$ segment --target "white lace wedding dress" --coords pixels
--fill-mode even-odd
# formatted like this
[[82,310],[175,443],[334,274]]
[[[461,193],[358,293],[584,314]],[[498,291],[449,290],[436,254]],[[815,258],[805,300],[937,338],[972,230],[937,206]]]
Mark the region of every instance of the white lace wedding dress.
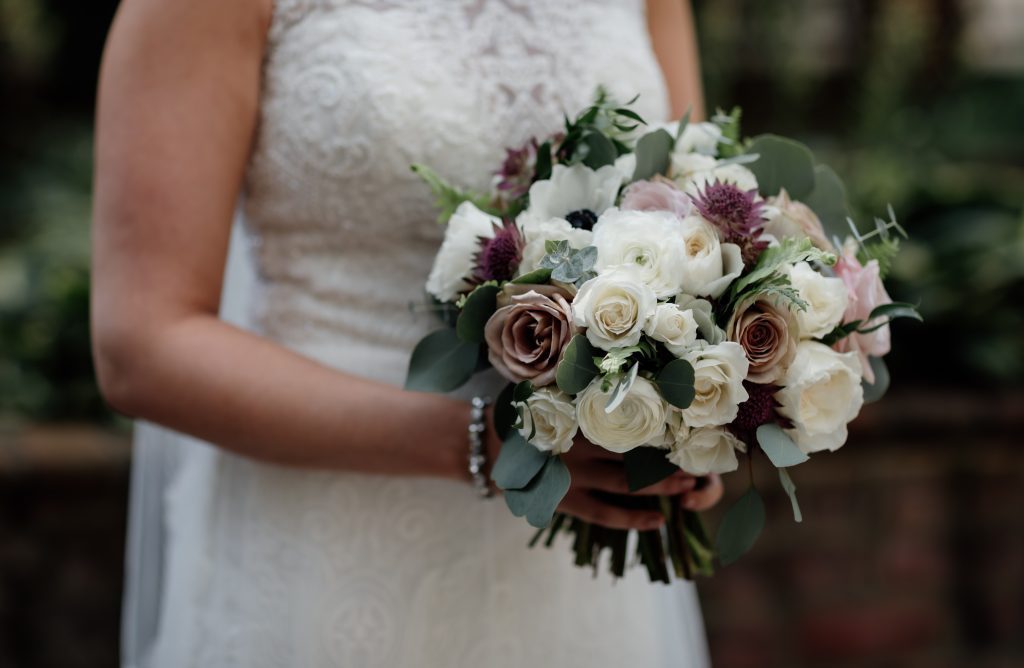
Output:
[[[137,426],[125,605],[124,664],[133,668],[492,667],[707,666],[701,614],[691,584],[651,585],[640,567],[620,582],[574,567],[567,537],[550,550],[526,548],[533,530],[509,513],[500,499],[480,502],[468,484],[286,469],[252,461],[158,427],[141,423]],[[261,120],[245,183],[225,288],[224,316],[336,369],[401,385],[413,344],[439,324],[423,309],[422,287],[441,236],[427,189],[408,168],[411,162],[427,163],[458,184],[485,189],[506,147],[559,128],[563,113],[582,109],[599,83],[626,99],[639,92],[638,111],[656,121],[667,116],[665,85],[649,45],[642,0],[378,0],[278,0],[269,34],[261,103]]]

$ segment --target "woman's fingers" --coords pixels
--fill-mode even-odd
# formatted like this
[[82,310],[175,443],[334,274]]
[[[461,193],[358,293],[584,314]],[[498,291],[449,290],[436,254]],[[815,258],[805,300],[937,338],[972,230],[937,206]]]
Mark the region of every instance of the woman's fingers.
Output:
[[559,506],[562,510],[585,521],[605,527],[617,529],[626,529],[649,530],[656,529],[664,523],[664,518],[659,510],[626,509],[606,502],[596,498],[585,490],[581,489],[571,489]]
[[683,494],[682,503],[683,507],[689,510],[700,511],[707,510],[716,504],[721,498],[723,494],[723,485],[719,474],[710,474],[706,479],[707,482],[698,489],[693,489]]

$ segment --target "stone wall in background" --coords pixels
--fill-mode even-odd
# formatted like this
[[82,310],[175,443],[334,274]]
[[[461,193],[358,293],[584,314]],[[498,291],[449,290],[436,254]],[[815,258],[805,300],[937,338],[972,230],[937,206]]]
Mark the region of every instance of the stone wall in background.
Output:
[[[756,481],[768,502],[769,525],[751,554],[700,585],[715,668],[946,668],[1019,668],[1024,662],[1024,395],[991,396],[907,391],[865,411],[846,447],[834,454],[818,457],[793,472],[805,520],[794,525],[788,501],[768,469],[759,470]],[[0,665],[21,668],[104,668],[117,665],[117,639],[127,479],[127,439],[92,429],[53,428],[0,432]],[[745,476],[735,476],[728,494],[740,494]]]

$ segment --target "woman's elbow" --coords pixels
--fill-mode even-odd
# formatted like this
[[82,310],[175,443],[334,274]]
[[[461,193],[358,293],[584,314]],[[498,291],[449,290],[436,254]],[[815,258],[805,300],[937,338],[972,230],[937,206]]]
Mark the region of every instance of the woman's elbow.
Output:
[[110,407],[117,412],[132,417],[139,417],[144,403],[144,389],[140,383],[141,374],[139,372],[141,353],[138,335],[117,331],[122,328],[93,325],[93,355],[97,384],[103,398]]

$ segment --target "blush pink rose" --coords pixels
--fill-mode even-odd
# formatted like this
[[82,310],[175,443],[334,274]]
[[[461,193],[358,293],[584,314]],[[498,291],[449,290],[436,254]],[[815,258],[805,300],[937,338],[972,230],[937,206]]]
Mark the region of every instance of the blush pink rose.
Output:
[[[880,278],[877,260],[872,260],[862,266],[853,253],[844,252],[835,266],[835,273],[846,285],[849,297],[848,306],[843,317],[843,322],[848,323],[857,320],[863,321],[861,327],[868,327],[876,323],[866,322],[872,310],[881,305],[892,302]],[[891,351],[890,328],[887,324],[874,331],[866,334],[855,333],[842,339],[836,344],[835,349],[840,352],[856,352],[860,359],[864,377],[870,383],[874,383],[874,375],[867,357],[882,357]]]
[[683,219],[691,213],[692,203],[689,197],[675,186],[673,182],[660,176],[655,176],[653,180],[635,182],[626,188],[621,204],[622,210],[651,211],[668,211]]

